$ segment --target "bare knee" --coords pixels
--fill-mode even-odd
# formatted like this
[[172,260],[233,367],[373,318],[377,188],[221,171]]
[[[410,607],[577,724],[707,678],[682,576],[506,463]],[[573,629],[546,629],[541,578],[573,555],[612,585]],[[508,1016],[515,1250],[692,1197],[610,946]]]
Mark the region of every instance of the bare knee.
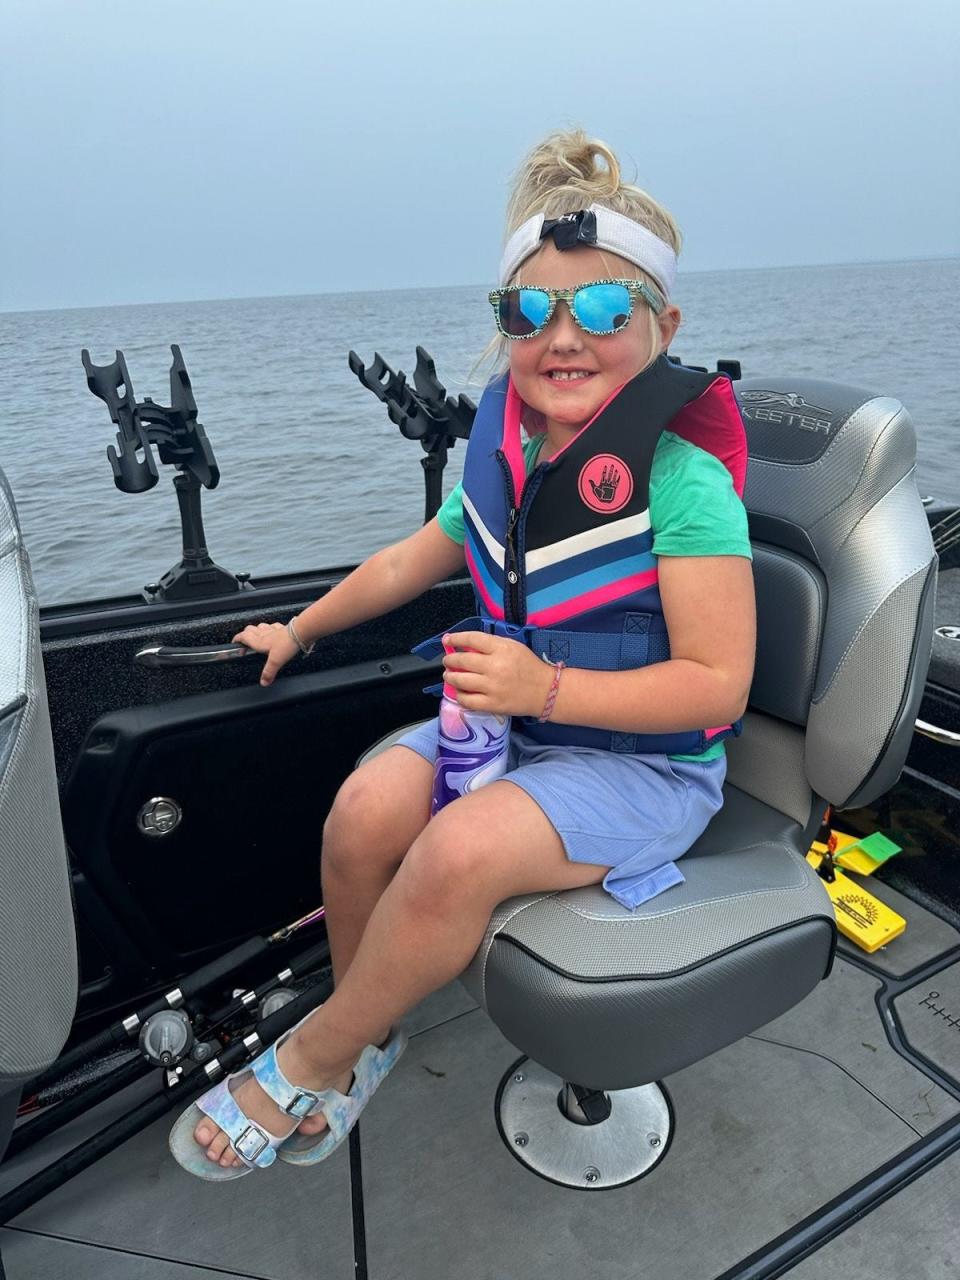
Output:
[[482,872],[487,858],[484,835],[466,824],[450,820],[454,815],[445,811],[444,821],[436,820],[426,827],[410,848],[403,865],[403,881],[407,891],[417,900],[420,909],[432,908],[445,913],[464,897],[475,899],[482,895],[484,879]]
[[361,766],[346,779],[338,792],[324,825],[322,857],[324,872],[343,877],[397,869],[426,820],[426,815],[418,822],[415,795],[387,784],[382,771]]
[[378,799],[373,788],[362,775],[362,771],[356,771],[347,778],[336,795],[333,805],[324,824],[322,854],[324,872],[341,875],[357,872],[362,864],[381,860],[380,855],[386,853],[387,862],[396,854],[384,840],[384,825]]

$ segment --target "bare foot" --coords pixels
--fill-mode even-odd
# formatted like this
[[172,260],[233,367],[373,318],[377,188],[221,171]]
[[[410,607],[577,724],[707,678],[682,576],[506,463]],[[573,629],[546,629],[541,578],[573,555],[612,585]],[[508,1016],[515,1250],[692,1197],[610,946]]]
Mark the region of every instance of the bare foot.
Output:
[[[252,1075],[232,1090],[239,1107],[251,1120],[275,1136],[289,1136],[297,1127],[305,1134],[315,1134],[327,1127],[326,1117],[321,1113],[307,1117],[297,1124],[291,1125],[289,1115],[281,1110],[263,1090]],[[194,1137],[200,1146],[205,1147],[207,1158],[225,1168],[241,1162],[229,1145],[229,1138],[211,1119],[204,1117],[194,1131]],[[344,1094],[349,1091],[353,1080],[353,1069],[351,1067],[331,1078],[313,1083],[309,1087],[315,1091],[331,1087]],[[286,1043],[278,1051],[278,1062],[286,1075],[284,1063],[280,1060],[288,1056]]]

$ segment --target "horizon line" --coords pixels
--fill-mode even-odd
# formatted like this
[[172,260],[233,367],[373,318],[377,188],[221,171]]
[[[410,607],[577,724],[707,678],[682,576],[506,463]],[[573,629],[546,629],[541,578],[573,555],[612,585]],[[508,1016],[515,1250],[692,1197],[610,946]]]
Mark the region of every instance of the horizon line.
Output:
[[[6,308],[0,304],[0,315],[28,315],[62,311],[116,309],[126,307],[198,305],[210,303],[359,295],[374,293],[417,292],[441,289],[463,289],[467,288],[490,289],[490,284],[470,283],[447,285],[397,285],[382,289],[359,288],[355,289],[314,290],[307,292],[268,294],[243,294],[201,298],[189,298],[111,303],[92,303],[71,305],[22,308]],[[809,269],[832,267],[888,265],[927,262],[948,262],[960,259],[960,253],[943,255],[939,254],[919,257],[864,259],[810,263],[793,263],[761,266],[700,268],[683,272],[683,276]]]

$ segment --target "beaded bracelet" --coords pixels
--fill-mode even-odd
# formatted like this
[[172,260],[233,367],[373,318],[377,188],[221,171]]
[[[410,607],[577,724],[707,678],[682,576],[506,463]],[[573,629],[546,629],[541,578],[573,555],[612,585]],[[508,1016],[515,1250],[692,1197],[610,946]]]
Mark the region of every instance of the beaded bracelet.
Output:
[[552,713],[558,692],[561,674],[566,665],[563,661],[551,662],[544,653],[542,657],[545,662],[554,667],[554,673],[552,683],[541,714],[538,723],[544,723],[548,721]]

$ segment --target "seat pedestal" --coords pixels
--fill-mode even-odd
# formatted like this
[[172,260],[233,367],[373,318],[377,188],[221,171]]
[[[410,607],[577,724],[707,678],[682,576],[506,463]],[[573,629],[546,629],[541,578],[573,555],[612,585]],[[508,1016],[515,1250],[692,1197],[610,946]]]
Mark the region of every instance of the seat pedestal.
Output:
[[606,1093],[610,1108],[607,1118],[591,1123],[580,1108],[570,1086],[557,1076],[524,1055],[503,1076],[496,1097],[495,1110],[500,1134],[511,1153],[530,1170],[557,1184],[587,1190],[597,1190],[623,1185],[644,1176],[664,1156],[672,1135],[673,1117],[669,1097],[658,1083]]

